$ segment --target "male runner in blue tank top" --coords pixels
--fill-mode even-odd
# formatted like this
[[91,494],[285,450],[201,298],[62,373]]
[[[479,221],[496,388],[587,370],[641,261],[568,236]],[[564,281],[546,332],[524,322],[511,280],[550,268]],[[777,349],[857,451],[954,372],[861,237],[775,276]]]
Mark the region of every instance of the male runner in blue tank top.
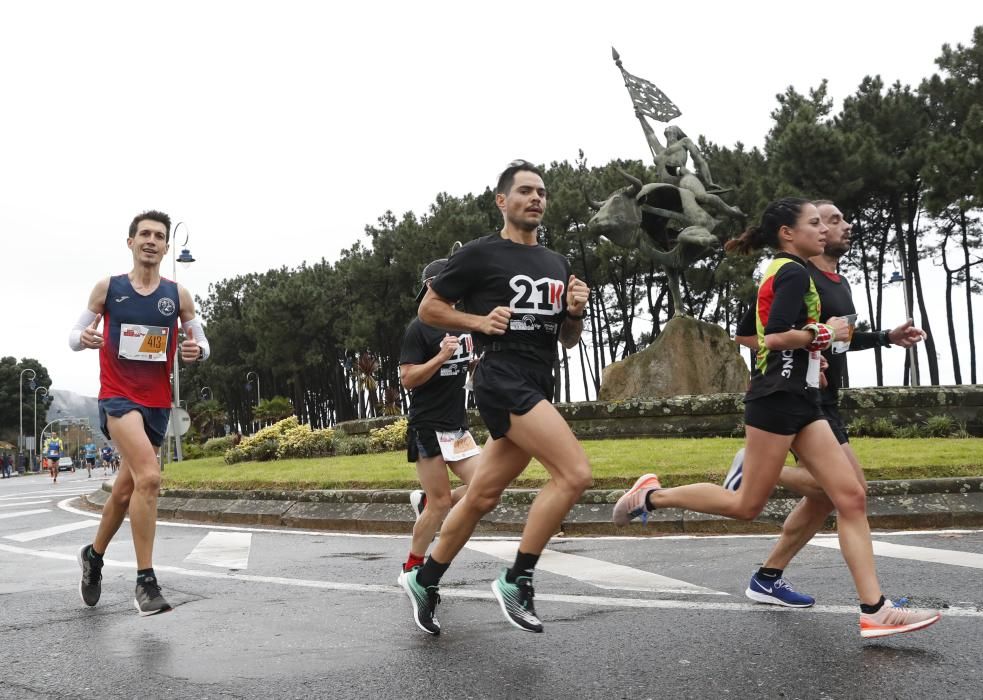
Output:
[[[160,276],[160,265],[169,249],[170,219],[166,214],[150,210],[135,217],[130,225],[127,241],[134,262],[130,273],[103,279],[94,286],[86,308],[69,335],[69,343],[73,350],[99,349],[101,386],[99,397],[101,429],[107,439],[112,439],[124,460],[104,509],[94,542],[81,548],[77,556],[82,572],[79,592],[85,605],[94,606],[100,598],[103,554],[129,512],[138,570],[134,604],[140,616],[154,615],[172,609],[161,593],[152,563],[160,474],[157,450],[163,443],[172,404],[170,377],[177,345],[177,322],[181,320],[187,338],[180,344],[181,359],[187,363],[206,359],[210,350],[188,289]],[[102,332],[98,326],[103,316],[105,321]]]
[[[579,342],[590,289],[572,274],[567,259],[539,244],[537,235],[548,200],[541,170],[527,161],[514,161],[499,177],[494,197],[505,222],[501,231],[468,243],[451,257],[446,268],[434,279],[419,308],[420,321],[434,327],[470,331],[477,351],[485,350],[473,379],[476,403],[490,435],[466,494],[452,509],[442,526],[440,538],[424,565],[407,573],[403,582],[412,603],[416,625],[434,635],[441,631],[434,614],[439,599],[438,582],[483,515],[495,508],[504,489],[536,458],[551,476],[532,504],[513,567],[504,570],[490,586],[508,622],[522,630],[541,633],[544,629],[534,609],[532,577],[539,555],[592,479],[588,458],[564,419],[551,403],[554,387],[552,372],[557,340],[569,349]],[[459,300],[465,310],[454,308]]]

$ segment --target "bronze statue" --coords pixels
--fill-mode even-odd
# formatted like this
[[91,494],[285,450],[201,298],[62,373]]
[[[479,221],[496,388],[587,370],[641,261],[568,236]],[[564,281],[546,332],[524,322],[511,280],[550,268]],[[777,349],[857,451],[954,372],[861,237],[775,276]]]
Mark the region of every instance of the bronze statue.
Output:
[[[605,201],[591,203],[598,209],[587,225],[595,235],[602,235],[621,247],[636,248],[666,272],[676,316],[683,313],[679,279],[686,269],[722,244],[713,232],[722,217],[743,221],[745,217],[739,208],[728,205],[718,194],[727,191],[713,182],[708,164],[696,145],[678,126],[670,125],[665,128],[666,144],[662,144],[645,117],[666,121],[681,115],[677,107],[652,83],[626,72],[616,51],[612,50],[614,59],[622,74],[654,159],[659,181],[645,184],[621,170],[630,185],[612,193]],[[689,157],[693,160],[695,172],[687,168]]]

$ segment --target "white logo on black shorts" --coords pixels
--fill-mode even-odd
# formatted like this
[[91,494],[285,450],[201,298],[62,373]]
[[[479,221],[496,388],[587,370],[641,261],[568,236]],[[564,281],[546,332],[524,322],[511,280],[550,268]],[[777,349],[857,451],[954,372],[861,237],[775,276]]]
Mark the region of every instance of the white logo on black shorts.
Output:
[[158,310],[162,315],[169,316],[174,314],[176,306],[172,299],[165,297],[158,300]]

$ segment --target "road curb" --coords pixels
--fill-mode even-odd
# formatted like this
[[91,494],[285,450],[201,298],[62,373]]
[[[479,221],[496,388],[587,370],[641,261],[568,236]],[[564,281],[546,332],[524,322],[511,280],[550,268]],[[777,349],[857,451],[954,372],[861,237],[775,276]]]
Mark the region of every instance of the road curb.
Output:
[[[160,519],[234,525],[254,525],[319,530],[336,530],[366,533],[411,533],[415,519],[409,504],[409,490],[192,490],[164,489],[157,505]],[[873,529],[919,529],[983,526],[983,477],[950,478],[868,482],[868,519]],[[758,518],[748,522],[676,509],[655,510],[645,524],[635,523],[619,528],[610,523],[613,505],[625,490],[588,490],[566,518],[561,531],[568,535],[622,535],[775,533],[799,499],[779,489]],[[521,531],[531,503],[538,491],[534,489],[506,490],[498,507],[479,523],[478,533],[513,533]],[[112,484],[104,483],[101,489],[80,498],[85,508],[99,511],[108,498]],[[835,514],[826,520],[824,530],[836,530]]]

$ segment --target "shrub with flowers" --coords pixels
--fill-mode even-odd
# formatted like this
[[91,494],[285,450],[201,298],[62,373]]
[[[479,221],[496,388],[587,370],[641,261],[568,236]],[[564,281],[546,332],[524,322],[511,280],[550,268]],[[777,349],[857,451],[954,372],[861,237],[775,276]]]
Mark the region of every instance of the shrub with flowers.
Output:
[[405,418],[401,418],[388,426],[381,428],[370,430],[369,435],[369,452],[382,452],[397,451],[406,449],[407,441],[408,420]]

